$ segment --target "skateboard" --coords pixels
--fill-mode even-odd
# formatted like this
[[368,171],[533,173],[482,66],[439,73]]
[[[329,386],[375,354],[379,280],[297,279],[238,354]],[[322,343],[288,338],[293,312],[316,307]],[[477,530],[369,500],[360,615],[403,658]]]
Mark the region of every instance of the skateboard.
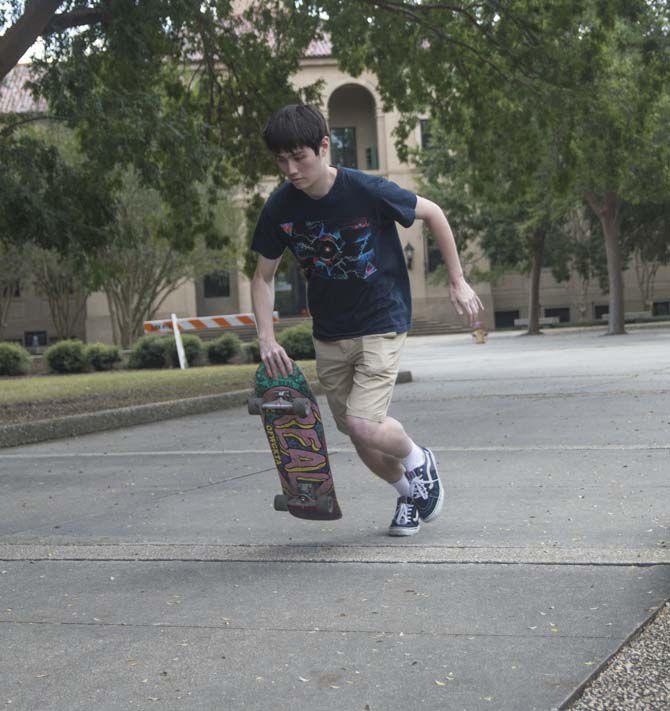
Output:
[[294,363],[292,373],[287,377],[270,378],[265,366],[262,362],[256,370],[254,392],[248,401],[249,414],[261,416],[263,425],[278,472],[282,490],[274,499],[274,508],[278,511],[286,511],[299,518],[317,520],[332,520],[341,518],[342,514],[336,498],[320,410],[308,383],[298,365]]

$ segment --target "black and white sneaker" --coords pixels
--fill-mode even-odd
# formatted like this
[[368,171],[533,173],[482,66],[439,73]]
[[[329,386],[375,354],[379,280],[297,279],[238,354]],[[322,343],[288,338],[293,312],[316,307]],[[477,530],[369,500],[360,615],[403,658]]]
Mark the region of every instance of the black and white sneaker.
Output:
[[440,481],[434,456],[431,450],[424,447],[425,460],[423,464],[410,471],[406,475],[410,482],[412,498],[418,510],[419,516],[425,523],[437,518],[442,509],[444,497],[444,490]]
[[412,499],[405,497],[398,497],[396,510],[388,532],[390,536],[408,536],[416,534],[419,530],[420,526],[420,522],[419,513],[415,504]]

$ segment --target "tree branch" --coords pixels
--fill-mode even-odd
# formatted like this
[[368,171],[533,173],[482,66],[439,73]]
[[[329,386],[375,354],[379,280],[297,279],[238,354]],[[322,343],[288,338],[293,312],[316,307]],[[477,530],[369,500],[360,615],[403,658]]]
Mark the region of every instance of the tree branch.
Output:
[[59,7],[63,4],[64,0],[40,0],[27,3],[22,16],[10,27],[0,39],[0,81],[5,77],[34,43],[41,34]]
[[3,138],[9,135],[17,128],[29,123],[46,120],[57,121],[61,121],[65,120],[57,116],[42,114],[36,114],[38,115],[31,116],[15,122],[7,126],[0,131],[0,138]]
[[43,30],[42,34],[43,36],[60,32],[68,29],[85,25],[97,24],[106,21],[109,17],[109,13],[99,7],[94,8],[84,7],[80,7],[68,12],[54,15]]

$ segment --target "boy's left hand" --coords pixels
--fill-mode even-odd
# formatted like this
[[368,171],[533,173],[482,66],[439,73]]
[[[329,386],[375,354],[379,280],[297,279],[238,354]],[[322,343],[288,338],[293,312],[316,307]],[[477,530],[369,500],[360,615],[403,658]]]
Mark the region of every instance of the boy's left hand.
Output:
[[462,278],[454,283],[450,283],[449,288],[450,299],[456,310],[459,315],[467,314],[472,326],[475,321],[479,312],[484,311],[484,307],[480,299],[464,278]]

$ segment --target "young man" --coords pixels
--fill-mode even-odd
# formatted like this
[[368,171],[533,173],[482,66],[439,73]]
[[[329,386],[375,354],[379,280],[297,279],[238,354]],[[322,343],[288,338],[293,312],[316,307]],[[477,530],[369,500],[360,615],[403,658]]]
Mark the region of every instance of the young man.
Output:
[[416,444],[406,433],[401,423],[387,415],[399,366],[400,353],[411,323],[411,303],[408,273],[395,222],[408,228],[416,218],[424,220],[435,236],[449,271],[451,299],[459,314],[467,313],[472,324],[483,305],[464,279],[453,235],[441,208],[383,178],[347,168],[336,168],[328,164],[329,129],[319,110],[305,105],[289,105],[273,114],[264,130],[264,139],[287,181],[270,196],[261,212],[251,246],[260,255],[252,284],[252,297],[259,338],[260,355],[271,376],[288,374],[292,368],[289,357],[275,339],[271,315],[274,305],[274,277],[285,248],[289,248],[303,268],[308,284],[308,299],[313,325],[317,372],[339,430],[348,435],[365,466],[398,490],[397,506],[389,530],[390,535],[415,535],[421,524],[435,519],[442,509],[444,494],[432,451]]

